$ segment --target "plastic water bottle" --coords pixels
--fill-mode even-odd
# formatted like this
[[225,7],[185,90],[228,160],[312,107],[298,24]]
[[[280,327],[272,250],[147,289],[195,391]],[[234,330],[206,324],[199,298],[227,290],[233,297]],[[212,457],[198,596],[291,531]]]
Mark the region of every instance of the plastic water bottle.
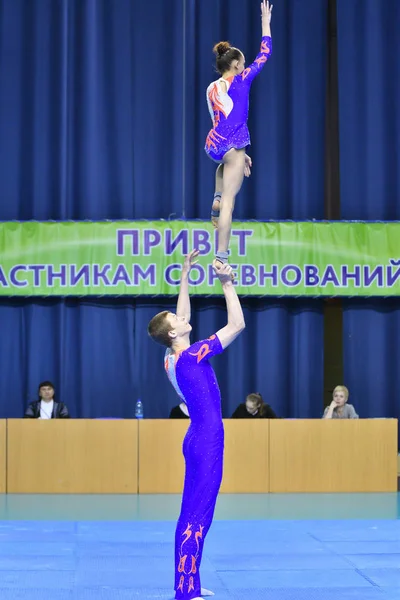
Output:
[[144,418],[143,417],[143,406],[141,400],[139,400],[141,399],[137,400],[135,410],[135,418],[140,419]]

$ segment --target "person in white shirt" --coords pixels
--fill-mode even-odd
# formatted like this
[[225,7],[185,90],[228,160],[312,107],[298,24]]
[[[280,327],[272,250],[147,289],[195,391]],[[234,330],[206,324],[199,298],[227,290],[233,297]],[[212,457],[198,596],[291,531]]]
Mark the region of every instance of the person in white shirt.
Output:
[[39,384],[39,400],[31,403],[28,407],[25,412],[24,418],[40,419],[44,420],[58,418],[70,418],[67,406],[66,405],[55,400],[55,389],[53,384],[49,381],[45,381]]

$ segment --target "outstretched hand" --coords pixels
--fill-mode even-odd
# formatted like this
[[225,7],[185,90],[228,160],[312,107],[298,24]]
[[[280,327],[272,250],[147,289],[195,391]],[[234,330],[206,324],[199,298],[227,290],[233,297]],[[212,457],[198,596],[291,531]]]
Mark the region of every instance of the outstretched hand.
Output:
[[189,273],[193,265],[197,263],[197,259],[199,255],[199,251],[195,249],[196,250],[192,250],[189,254],[185,256],[185,259],[183,264],[182,271],[186,273]]
[[221,283],[222,284],[229,283],[227,282],[232,282],[232,267],[227,263],[219,263],[218,261],[214,261],[213,264],[213,268]]
[[262,0],[264,1],[261,4],[261,15],[263,20],[265,20],[268,24],[271,22],[273,5],[268,2],[270,1],[266,0]]

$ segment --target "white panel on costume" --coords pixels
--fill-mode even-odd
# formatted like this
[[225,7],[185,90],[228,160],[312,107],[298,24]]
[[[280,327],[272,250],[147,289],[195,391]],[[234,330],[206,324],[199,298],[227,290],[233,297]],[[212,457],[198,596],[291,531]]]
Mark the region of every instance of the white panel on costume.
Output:
[[[227,118],[233,109],[233,101],[228,92],[231,82],[221,78],[220,79],[210,84],[207,89],[207,102],[211,118],[214,124],[215,117],[214,108],[223,114]],[[227,89],[226,93],[222,88],[221,84],[223,81]]]
[[165,364],[164,364],[167,375],[170,381],[181,400],[186,403],[183,395],[181,391],[177,382],[176,373],[176,355],[168,348],[165,354]]
[[209,90],[211,86],[210,85],[206,92],[207,104],[211,119],[214,125],[214,114],[211,102],[209,96]]

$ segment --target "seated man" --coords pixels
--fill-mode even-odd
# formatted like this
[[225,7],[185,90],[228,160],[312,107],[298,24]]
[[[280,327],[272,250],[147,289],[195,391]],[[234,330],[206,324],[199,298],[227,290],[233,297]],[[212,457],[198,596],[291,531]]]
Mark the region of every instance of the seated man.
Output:
[[326,407],[322,419],[357,419],[359,418],[354,408],[351,404],[347,404],[349,393],[347,387],[343,386],[336,386],[333,392],[333,399],[330,405]]
[[68,410],[65,404],[55,401],[54,395],[55,391],[53,384],[49,381],[45,381],[39,384],[39,397],[38,401],[32,402],[25,411],[24,418],[39,419],[71,418],[70,417]]

